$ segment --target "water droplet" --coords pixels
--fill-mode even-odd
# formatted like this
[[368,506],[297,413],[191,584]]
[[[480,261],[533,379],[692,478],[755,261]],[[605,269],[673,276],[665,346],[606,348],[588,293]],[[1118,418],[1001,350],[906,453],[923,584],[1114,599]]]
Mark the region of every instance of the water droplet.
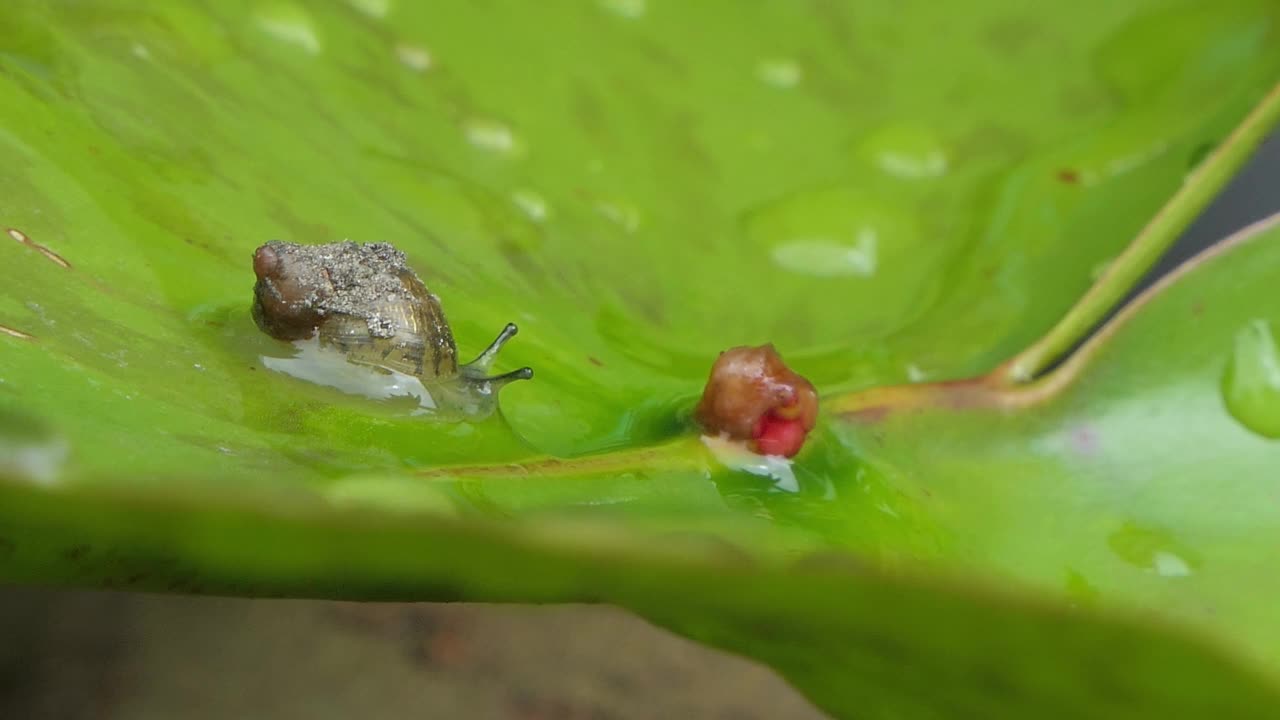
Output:
[[1153,557],[1154,567],[1157,574],[1163,577],[1184,577],[1192,574],[1192,570],[1186,561],[1177,555],[1166,551],[1156,551]]
[[7,411],[0,410],[0,477],[25,481],[46,486],[55,484],[62,474],[63,467],[69,455],[69,446],[67,441],[37,419]]
[[772,253],[774,261],[780,266],[794,272],[822,277],[861,276],[872,276],[876,269],[876,250],[877,238],[874,229],[864,228],[857,233],[856,244],[849,245],[820,240],[800,240],[775,247]]
[[870,278],[884,265],[890,254],[905,261],[905,254],[916,255],[912,266],[927,270],[912,247],[919,239],[912,218],[865,192],[853,187],[839,187],[793,195],[752,212],[746,218],[746,232],[751,242],[770,255],[777,266],[807,276],[833,278]]
[[786,492],[799,492],[799,485],[794,473],[791,460],[780,456],[765,456],[754,453],[747,449],[744,443],[723,437],[703,435],[701,439],[703,443],[717,460],[730,469],[773,479],[777,488]]
[[599,0],[600,7],[619,16],[630,19],[637,19],[643,16],[646,12],[647,8],[647,4],[646,0]]
[[622,227],[627,233],[633,233],[637,231],[641,222],[641,215],[639,209],[630,204],[617,202],[602,202],[597,205],[597,211],[603,216]]
[[495,120],[478,118],[465,122],[464,133],[468,142],[477,148],[496,153],[508,154],[515,150],[517,143],[515,135],[508,126]]
[[906,372],[908,380],[913,383],[918,383],[927,380],[928,374],[914,363],[906,365]]
[[[830,289],[853,307],[874,308],[874,312],[862,314],[868,324],[861,326],[871,332],[881,332],[917,314],[934,300],[948,257],[948,246],[923,235],[918,207],[882,189],[883,182],[871,178],[869,187],[852,184],[796,192],[750,210],[743,215],[741,251],[752,258],[751,267],[746,268],[741,281],[748,286],[773,287],[786,282],[786,292],[809,293],[815,289],[806,285],[813,282],[842,287]],[[820,332],[837,332],[834,326]]]
[[377,19],[385,18],[391,10],[393,5],[392,0],[348,0],[349,5],[358,11]]
[[403,65],[416,72],[424,72],[432,66],[432,58],[428,50],[420,46],[402,43],[395,46],[396,56]]
[[949,162],[945,147],[936,134],[926,128],[907,125],[889,125],[878,130],[867,137],[861,145],[861,150],[881,171],[899,178],[913,180],[939,177],[947,171]]
[[310,15],[303,8],[287,3],[279,3],[260,8],[255,15],[256,24],[261,30],[279,41],[296,46],[311,54],[318,54],[323,47]]
[[757,77],[765,84],[782,89],[795,88],[803,78],[803,68],[796,60],[785,58],[771,58],[762,60],[757,65]]
[[550,208],[545,199],[539,194],[530,190],[517,190],[512,195],[512,202],[532,220],[539,223],[544,222],[550,215]]
[[1127,563],[1166,578],[1189,577],[1200,564],[1197,554],[1179,543],[1166,531],[1138,526],[1132,523],[1126,523],[1108,537],[1108,544],[1114,553]]
[[148,61],[151,60],[151,55],[149,49],[144,45],[140,43],[134,43],[131,47],[131,51],[134,56],[140,59]]
[[1235,335],[1233,351],[1223,375],[1222,392],[1226,408],[1233,417],[1248,429],[1267,438],[1280,438],[1280,356],[1270,321],[1258,319],[1251,322]]

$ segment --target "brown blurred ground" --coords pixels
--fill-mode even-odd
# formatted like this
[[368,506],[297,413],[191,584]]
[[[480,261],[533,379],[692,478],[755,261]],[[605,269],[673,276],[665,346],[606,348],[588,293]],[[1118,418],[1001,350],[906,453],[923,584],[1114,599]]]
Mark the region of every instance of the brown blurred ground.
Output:
[[772,672],[738,657],[712,651],[661,630],[621,610],[599,606],[493,606],[469,604],[360,604],[281,600],[253,600],[0,588],[0,718],[67,719],[273,718],[319,720],[326,718],[506,718],[523,720],[664,718],[781,719],[815,720],[824,717]]

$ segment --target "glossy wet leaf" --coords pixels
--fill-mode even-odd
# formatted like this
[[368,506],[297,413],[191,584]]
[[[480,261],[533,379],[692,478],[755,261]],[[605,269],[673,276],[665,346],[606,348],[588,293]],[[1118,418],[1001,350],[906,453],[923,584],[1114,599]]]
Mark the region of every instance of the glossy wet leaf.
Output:
[[618,603],[699,640],[753,655],[771,664],[824,708],[841,717],[905,718],[1023,716],[1058,718],[1204,717],[1249,718],[1279,700],[1273,685],[1237,664],[1205,651],[1178,634],[1128,620],[1120,622],[1005,596],[966,590],[953,583],[883,575],[840,555],[817,553],[786,563],[751,561],[729,547],[671,533],[650,533],[643,548],[615,527],[527,522],[518,526],[339,513],[314,507],[301,517],[257,496],[187,506],[94,491],[70,497],[26,492],[9,485],[0,488],[4,535],[18,540],[2,546],[6,578],[187,592],[381,599],[477,599],[524,602],[587,600]]
[[[1082,623],[1077,647],[1049,612],[924,584],[905,589],[878,574],[812,581],[780,569],[798,555],[838,547],[891,569],[954,557],[1001,534],[976,522],[960,540],[953,519],[899,486],[829,424],[783,482],[723,469],[689,433],[687,416],[716,352],[730,345],[771,341],[825,392],[982,372],[1044,332],[1270,83],[1280,67],[1276,6],[1265,2],[1085,4],[1033,10],[1012,1],[898,8],[874,3],[584,2],[441,4],[378,1],[136,4],[131,2],[7,2],[0,12],[0,222],[15,242],[0,243],[0,474],[11,480],[0,508],[4,577],[198,592],[621,602],[684,632],[769,659],[826,706],[853,715],[861,706],[921,714],[952,702],[977,709],[1008,685],[1030,704],[1124,709],[1104,688],[1054,686],[1124,630]],[[429,423],[399,403],[376,403],[271,372],[265,359],[293,352],[258,333],[249,317],[251,250],[266,240],[323,241],[393,241],[443,301],[464,355],[476,353],[507,320],[521,324],[502,367],[535,366],[537,379],[504,391],[504,416],[481,423]],[[1185,690],[1247,703],[1265,690],[1176,644],[1117,667],[1128,701],[1160,707]],[[976,656],[966,628],[990,636],[992,615],[1020,618],[1003,657]],[[848,669],[897,667],[907,661],[937,672],[858,688],[847,685]],[[1164,550],[1138,527],[1118,541],[1140,563]],[[998,686],[975,687],[967,673],[986,667]],[[950,669],[948,691],[921,698]],[[577,464],[545,458],[599,453]],[[979,486],[969,501],[999,501]]]
[[1126,313],[1054,376],[1023,391],[998,391],[962,386],[905,391],[886,402],[860,402],[844,437],[868,463],[868,472],[935,521],[930,534],[943,539],[934,560],[973,575],[1011,579],[1069,596],[1076,604],[1126,606],[1159,612],[1210,632],[1257,657],[1267,668],[1280,668],[1280,625],[1267,598],[1273,594],[1280,515],[1280,496],[1274,481],[1280,455],[1274,436],[1280,409],[1280,365],[1272,326],[1280,311],[1272,290],[1280,260],[1280,225],[1273,219],[1268,229],[1211,257]]
[[[72,261],[71,275],[12,247],[10,304],[0,322],[41,337],[41,348],[115,378],[116,389],[135,394],[160,372],[179,397],[148,391],[200,418],[218,417],[225,441],[250,453],[266,431],[296,449],[314,440],[355,467],[506,457],[519,452],[487,427],[470,447],[436,438],[428,455],[371,427],[358,410],[315,422],[317,393],[248,370],[262,343],[245,317],[248,253],[265,239],[393,241],[444,300],[465,354],[476,351],[509,319],[524,329],[509,361],[536,367],[540,381],[511,390],[506,415],[523,440],[538,450],[567,454],[650,441],[680,430],[675,414],[697,390],[713,354],[730,345],[771,341],[826,390],[983,371],[1044,331],[1175,188],[1185,170],[1256,100],[1280,63],[1270,32],[1273,4],[1245,2],[1064,7],[1061,18],[1012,3],[902,12],[872,3],[760,4],[745,14],[732,3],[639,3],[634,14],[603,3],[564,2],[463,9],[404,3],[381,6],[263,2],[205,11],[181,2],[141,11],[134,3],[17,3],[3,11],[5,222]],[[355,424],[388,452],[381,457],[330,428]],[[935,28],[945,25],[956,42],[939,46]]]

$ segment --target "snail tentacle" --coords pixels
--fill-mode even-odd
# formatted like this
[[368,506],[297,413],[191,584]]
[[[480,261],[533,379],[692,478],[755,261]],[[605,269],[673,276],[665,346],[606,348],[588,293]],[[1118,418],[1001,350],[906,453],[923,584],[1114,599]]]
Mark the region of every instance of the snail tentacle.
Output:
[[469,370],[468,374],[476,375],[487,373],[503,346],[518,333],[518,327],[513,323],[508,323],[486,349],[482,352],[472,361],[463,367]]
[[533,372],[532,368],[526,366],[513,371],[494,376],[484,378],[484,381],[490,384],[496,388],[499,388],[511,382],[521,380],[527,380],[533,378]]
[[532,379],[533,371],[529,366],[505,373],[493,376],[487,375],[498,354],[508,341],[518,333],[518,327],[513,323],[508,323],[486,349],[473,360],[460,368],[463,375],[469,379],[477,382],[486,383],[497,389],[513,381]]

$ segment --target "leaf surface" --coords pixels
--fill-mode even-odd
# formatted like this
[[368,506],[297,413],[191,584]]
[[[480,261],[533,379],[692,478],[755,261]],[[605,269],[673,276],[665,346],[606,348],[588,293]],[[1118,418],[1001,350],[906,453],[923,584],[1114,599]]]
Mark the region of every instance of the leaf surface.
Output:
[[[718,350],[770,340],[827,394],[918,379],[958,378],[985,371],[1047,330],[1280,72],[1276,5],[1264,2],[1085,4],[1033,10],[1011,0],[891,8],[873,3],[504,2],[449,5],[369,1],[133,4],[128,2],[7,2],[0,17],[0,224],[15,242],[0,243],[0,573],[8,580],[260,595],[618,602],[686,633],[769,660],[832,711],[930,717],[949,708],[980,714],[1008,687],[1029,707],[1166,708],[1196,692],[1242,709],[1271,696],[1272,687],[1126,620],[1061,619],[1060,610],[917,576],[921,560],[968,572],[977,549],[1026,538],[920,499],[923,464],[913,467],[888,449],[871,452],[858,432],[829,421],[784,482],[726,470],[692,435],[687,415]],[[267,240],[324,241],[393,241],[442,299],[465,357],[478,352],[507,320],[521,325],[501,367],[534,366],[537,379],[504,390],[502,415],[483,422],[429,422],[403,401],[374,402],[272,371],[294,349],[260,335],[249,316],[252,250]],[[1101,649],[1123,640],[1135,654],[1115,670],[1125,694],[1045,678],[1078,678]],[[859,553],[873,570],[812,577],[793,568],[796,558],[833,551]],[[976,568],[1058,590],[1026,568],[1041,546],[1007,547]],[[956,488],[958,507],[1015,501],[973,482]],[[1009,617],[1002,655],[976,649]],[[886,679],[908,659],[934,672]],[[973,473],[1003,460],[972,447]],[[1161,597],[1126,586],[1118,602]],[[1057,512],[1041,502],[1027,528]]]

